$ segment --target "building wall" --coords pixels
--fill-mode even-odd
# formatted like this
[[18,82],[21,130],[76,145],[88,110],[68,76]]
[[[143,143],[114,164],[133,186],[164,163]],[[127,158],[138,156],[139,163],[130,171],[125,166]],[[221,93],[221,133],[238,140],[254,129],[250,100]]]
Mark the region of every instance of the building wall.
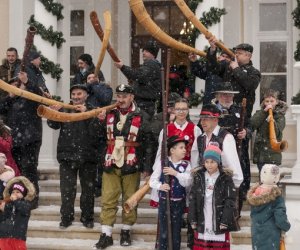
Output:
[[5,53],[7,48],[9,47],[9,36],[6,34],[9,34],[9,0],[1,0],[0,3],[0,21],[1,25],[0,32],[2,34],[0,37],[0,60],[5,57],[6,53]]

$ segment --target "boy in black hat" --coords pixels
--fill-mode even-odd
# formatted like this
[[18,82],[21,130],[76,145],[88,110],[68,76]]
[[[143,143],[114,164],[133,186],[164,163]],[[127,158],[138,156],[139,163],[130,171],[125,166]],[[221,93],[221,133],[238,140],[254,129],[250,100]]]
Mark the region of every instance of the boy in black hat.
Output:
[[217,39],[213,36],[208,40],[211,46],[207,54],[208,64],[210,66],[209,70],[215,72],[222,78],[224,82],[231,82],[234,90],[239,92],[234,99],[237,104],[241,104],[243,98],[247,98],[247,117],[250,119],[252,113],[253,107],[255,100],[255,91],[259,84],[261,79],[260,71],[254,68],[251,60],[253,51],[253,46],[245,43],[237,45],[234,49],[235,59],[229,62],[225,63],[218,63],[216,57],[216,45]]
[[[49,127],[56,130],[60,130],[57,146],[57,159],[59,163],[61,199],[61,207],[60,211],[61,215],[61,221],[59,225],[62,230],[72,225],[75,216],[74,205],[76,195],[77,175],[79,175],[81,190],[80,204],[81,212],[80,220],[86,228],[93,228],[94,224],[94,193],[96,177],[96,167],[100,136],[98,129],[98,120],[95,118],[91,118],[86,120],[71,122],[57,122],[49,120],[47,122]],[[87,86],[80,84],[78,85],[74,85],[70,88],[71,102],[76,106],[76,110],[63,110],[63,112],[73,112],[77,113],[84,112],[91,108],[86,104],[87,95]],[[60,110],[62,106],[56,105],[50,107],[55,110]]]
[[[170,196],[170,204],[171,216],[173,250],[180,250],[182,217],[186,203],[186,187],[191,186],[192,178],[190,173],[191,169],[189,161],[183,160],[186,154],[186,146],[188,141],[183,137],[175,135],[168,138],[167,143],[168,151],[169,155],[168,160],[168,165],[162,169],[161,161],[156,161],[157,166],[153,166],[154,171],[151,176],[150,181],[150,187],[159,191],[159,232],[161,232],[159,236],[159,245],[158,249],[163,250],[168,249],[167,233],[166,204],[166,192],[169,192]],[[165,179],[168,174],[170,181],[167,183]]]
[[[71,85],[82,84],[86,84],[87,82],[87,76],[95,71],[95,66],[93,62],[92,57],[90,54],[83,54],[79,56],[77,61],[78,69],[79,70],[75,75],[74,79],[72,81]],[[105,82],[105,79],[103,74],[101,70],[99,72],[98,78],[100,82]]]
[[23,176],[19,176],[12,179],[8,182],[3,193],[4,197],[0,204],[0,249],[15,249],[26,250],[26,238],[29,220],[30,216],[31,202],[35,196],[35,189],[33,185],[27,178]]
[[145,111],[151,116],[153,116],[157,110],[157,107],[161,99],[161,75],[160,70],[161,66],[160,62],[156,58],[159,52],[159,48],[156,42],[157,41],[149,40],[143,48],[143,53],[142,51],[143,59],[143,64],[139,67],[134,69],[130,67],[125,65],[122,61],[118,62],[115,62],[115,66],[123,73],[128,80],[129,84],[133,86],[135,93],[135,100],[137,104],[141,109]]
[[[102,208],[100,217],[101,223],[101,233],[99,241],[95,246],[98,249],[103,249],[109,246],[113,245],[112,234],[112,230],[116,220],[116,214],[118,203],[118,199],[122,194],[122,201],[124,202],[137,191],[140,181],[140,174],[142,171],[142,176],[149,176],[151,173],[151,154],[152,150],[151,139],[151,132],[149,124],[150,117],[135,104],[134,99],[134,91],[131,85],[122,84],[116,87],[116,99],[120,106],[106,113],[104,110],[98,117],[101,123],[101,132],[107,134],[107,147],[105,156],[104,169],[102,180],[102,198],[101,202]],[[122,226],[120,238],[120,246],[131,246],[131,229],[137,218],[137,210],[136,208],[126,214],[122,210]]]

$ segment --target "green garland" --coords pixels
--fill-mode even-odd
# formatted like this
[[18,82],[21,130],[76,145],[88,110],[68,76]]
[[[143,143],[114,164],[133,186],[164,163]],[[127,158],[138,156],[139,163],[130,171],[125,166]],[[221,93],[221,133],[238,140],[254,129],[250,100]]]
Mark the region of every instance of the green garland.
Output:
[[44,6],[47,11],[52,13],[53,15],[57,17],[57,20],[61,20],[65,17],[62,14],[62,9],[64,8],[62,4],[55,2],[52,0],[39,0]]
[[50,26],[47,30],[44,25],[35,20],[34,15],[31,15],[30,20],[29,18],[28,24],[35,27],[37,30],[36,34],[37,34],[41,35],[42,39],[43,39],[50,42],[52,46],[53,46],[55,43],[57,48],[60,48],[63,42],[64,43],[66,41],[63,37],[63,33],[61,32],[53,31],[53,26]]
[[[227,14],[225,8],[220,9],[220,8],[211,7],[209,11],[210,12],[203,12],[203,14],[200,20],[205,27],[210,27],[214,24],[219,23],[222,16],[223,15]],[[201,33],[198,29],[194,28],[188,38],[190,43],[190,44],[195,45],[195,42],[197,38]]]
[[[294,22],[294,26],[298,28],[299,30],[300,28],[300,0],[297,0],[297,7],[293,10],[292,15]],[[294,58],[296,61],[300,61],[300,39],[297,43],[296,50],[294,53]]]
[[61,77],[61,73],[62,75],[63,70],[60,66],[60,64],[56,64],[49,60],[44,56],[42,55],[41,50],[40,52],[34,44],[31,49],[37,52],[41,55],[41,63],[40,67],[43,72],[43,73],[47,74],[51,73],[50,74],[52,78],[57,80],[58,81]]

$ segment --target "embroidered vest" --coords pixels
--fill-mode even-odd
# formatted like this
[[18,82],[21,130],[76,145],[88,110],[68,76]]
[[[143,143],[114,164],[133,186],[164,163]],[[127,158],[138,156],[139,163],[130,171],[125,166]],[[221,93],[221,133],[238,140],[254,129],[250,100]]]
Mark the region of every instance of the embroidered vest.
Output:
[[[178,180],[175,176],[170,176],[170,198],[177,199],[182,199],[186,197],[186,191],[185,187],[181,186]],[[187,167],[188,167],[188,162],[183,160],[181,163],[175,166],[170,160],[169,163],[169,167],[171,167],[180,173],[184,173],[185,172]],[[166,192],[162,191],[159,191],[159,197],[166,198]],[[161,183],[165,183],[165,177],[163,173],[161,173],[160,180]]]
[[188,122],[188,124],[184,130],[181,130],[175,127],[174,123],[172,123],[168,124],[167,131],[168,138],[169,137],[176,135],[181,135],[179,136],[183,137],[189,141],[189,142],[186,147],[186,154],[184,160],[186,160],[190,161],[191,154],[191,150],[193,143],[195,139],[194,129],[196,125],[194,123],[190,122]]

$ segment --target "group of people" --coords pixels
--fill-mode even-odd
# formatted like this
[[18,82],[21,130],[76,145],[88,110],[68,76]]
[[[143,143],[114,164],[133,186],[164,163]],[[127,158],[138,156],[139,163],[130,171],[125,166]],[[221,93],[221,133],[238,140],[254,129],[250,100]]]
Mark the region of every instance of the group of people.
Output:
[[[281,163],[281,153],[273,151],[269,141],[268,126],[270,119],[268,110],[273,109],[276,136],[280,141],[285,124],[284,115],[286,104],[279,100],[276,92],[271,90],[265,93],[261,109],[252,116],[255,92],[261,77],[259,71],[252,66],[251,58],[254,48],[248,44],[241,44],[233,48],[235,55],[234,61],[223,52],[217,61],[216,39],[212,36],[209,40],[211,46],[208,51],[206,63],[199,62],[194,54],[189,55],[192,73],[206,79],[205,102],[200,113],[198,125],[191,122],[188,115],[189,109],[188,101],[176,93],[168,93],[166,114],[159,109],[162,95],[160,64],[157,58],[159,47],[155,41],[149,41],[143,48],[143,64],[138,68],[132,68],[118,61],[114,64],[128,78],[128,84],[119,84],[115,90],[117,107],[109,111],[103,110],[97,116],[82,121],[66,122],[47,121],[48,127],[60,131],[57,146],[57,159],[59,163],[61,198],[61,220],[59,227],[64,229],[72,225],[75,215],[74,206],[78,174],[81,187],[80,207],[81,211],[80,221],[87,228],[94,228],[94,201],[97,187],[101,189],[101,232],[99,241],[94,245],[98,249],[104,249],[114,244],[112,236],[120,195],[123,203],[138,190],[141,179],[150,178],[149,183],[152,190],[151,205],[158,208],[158,223],[160,232],[166,232],[168,223],[172,223],[172,244],[174,250],[180,250],[182,220],[184,212],[188,206],[188,247],[195,250],[206,249],[230,249],[229,232],[239,230],[238,221],[243,202],[248,198],[251,207],[253,245],[258,249],[278,249],[281,231],[287,231],[290,225],[287,219],[284,202],[276,185],[280,175],[278,167]],[[0,225],[0,248],[10,238],[25,241],[30,210],[38,207],[38,157],[42,139],[42,120],[36,113],[37,103],[5,92],[0,98],[0,112],[5,124],[1,137],[10,142],[8,153],[1,150],[7,157],[15,160],[16,164],[8,163],[15,174],[18,168],[22,176],[5,181],[4,200],[0,204],[1,225],[8,222],[22,199],[24,212],[15,218],[26,225],[20,234],[2,234]],[[78,57],[78,72],[71,83],[70,94],[71,103],[75,106],[74,110],[63,109],[61,105],[49,106],[56,112],[81,113],[111,104],[113,91],[105,82],[104,74],[95,75],[92,58],[88,53]],[[34,51],[30,52],[25,72],[21,72],[16,49],[8,48],[7,53],[6,75],[1,73],[1,78],[17,87],[42,96],[51,97],[40,69],[40,55]],[[131,230],[137,219],[137,207],[128,212],[122,211],[122,225],[120,235],[120,246],[131,246]],[[261,172],[261,184],[250,189],[250,170],[249,143],[253,130],[257,130],[253,159]],[[157,249],[168,249],[168,236],[164,233],[159,233]],[[171,211],[170,221],[165,217],[167,208]],[[168,123],[166,131],[162,131],[165,118]],[[241,107],[242,99],[246,97],[246,108]],[[15,61],[9,59],[11,53],[15,53]],[[3,162],[0,173],[7,171]],[[169,154],[164,155],[163,144]],[[267,220],[259,220],[264,214]]]

